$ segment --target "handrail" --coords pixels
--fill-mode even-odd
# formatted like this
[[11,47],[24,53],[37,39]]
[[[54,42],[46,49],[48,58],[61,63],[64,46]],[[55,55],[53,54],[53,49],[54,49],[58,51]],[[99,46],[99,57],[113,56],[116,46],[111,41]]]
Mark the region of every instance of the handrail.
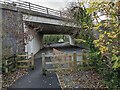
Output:
[[8,4],[9,5],[21,8],[26,9],[31,11],[35,11],[43,13],[50,15],[58,16],[61,17],[66,18],[67,17],[66,14],[61,11],[49,8],[35,4],[29,2],[21,1],[7,1],[9,0],[5,1],[2,1],[0,0],[0,3],[6,5]]

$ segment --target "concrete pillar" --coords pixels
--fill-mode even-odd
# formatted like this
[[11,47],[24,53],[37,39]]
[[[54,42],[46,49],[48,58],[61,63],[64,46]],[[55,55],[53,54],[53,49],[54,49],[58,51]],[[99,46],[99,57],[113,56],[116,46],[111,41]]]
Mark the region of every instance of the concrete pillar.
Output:
[[38,34],[37,33],[32,41],[32,53],[35,54],[41,49],[43,48],[43,34],[39,33]]
[[[35,55],[39,50],[43,48],[43,34],[35,32],[36,31],[31,32],[34,33],[33,38],[32,40],[28,41],[27,45],[25,45],[25,52],[29,52],[27,53],[29,54],[33,53]],[[25,24],[24,26],[24,32],[28,31],[28,28],[25,28]]]
[[74,40],[72,36],[68,35],[69,39],[69,41],[70,45],[74,45]]

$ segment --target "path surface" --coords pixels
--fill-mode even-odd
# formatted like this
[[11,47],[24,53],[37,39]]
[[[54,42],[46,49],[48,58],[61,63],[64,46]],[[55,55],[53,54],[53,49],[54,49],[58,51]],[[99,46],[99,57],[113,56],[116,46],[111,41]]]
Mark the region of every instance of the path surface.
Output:
[[50,73],[47,73],[47,76],[43,76],[42,74],[41,65],[41,59],[36,59],[35,62],[35,70],[31,71],[30,72],[29,74],[24,76],[15,82],[10,88],[33,88],[33,89],[34,90],[34,88],[52,88],[56,88],[60,90],[60,85],[57,78],[56,74],[54,72]]
[[[35,70],[31,71],[30,72],[29,74],[24,76],[15,82],[10,88],[33,88],[33,89],[34,90],[34,88],[49,88],[53,88],[61,90],[60,85],[58,81],[58,79],[55,73],[54,72],[50,73],[49,74],[48,72],[46,77],[42,75],[41,65],[41,61],[40,56],[41,58],[41,53],[49,54],[52,53],[52,49],[55,48],[63,52],[70,52],[68,53],[76,51],[77,52],[81,52],[82,48],[70,46],[69,45],[67,46],[58,46],[58,45],[55,47],[46,47],[38,52],[35,56],[36,57],[35,64]],[[52,66],[47,66],[50,67]]]

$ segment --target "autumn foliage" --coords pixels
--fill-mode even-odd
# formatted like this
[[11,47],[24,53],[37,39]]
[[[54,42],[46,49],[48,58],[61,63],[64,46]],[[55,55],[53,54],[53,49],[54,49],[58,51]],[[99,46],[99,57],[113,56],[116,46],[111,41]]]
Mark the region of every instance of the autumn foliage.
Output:
[[120,39],[119,41],[120,35],[120,16],[119,9],[120,11],[120,6],[119,2],[100,2],[102,3],[96,2],[91,2],[87,4],[88,6],[87,8],[85,4],[86,3],[78,3],[78,4],[71,7],[70,7],[69,11],[72,18],[77,25],[81,27],[81,30],[79,34],[75,39],[77,43],[84,43],[89,49],[91,54],[90,54],[89,58],[93,64],[96,68],[96,71],[98,71],[104,79],[103,83],[104,83],[110,88],[118,88],[119,84],[118,71],[119,73],[120,65],[120,43]]

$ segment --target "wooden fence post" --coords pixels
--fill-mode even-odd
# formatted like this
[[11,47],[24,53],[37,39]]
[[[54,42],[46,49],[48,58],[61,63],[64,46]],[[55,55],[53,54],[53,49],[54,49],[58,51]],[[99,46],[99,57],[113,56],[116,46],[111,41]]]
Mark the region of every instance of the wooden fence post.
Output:
[[17,57],[15,53],[14,55],[14,59],[15,65],[14,63],[15,69],[16,71],[17,69],[17,61],[16,57]]
[[16,69],[18,69],[18,56],[16,54],[15,64],[16,62]]
[[63,59],[66,63],[67,61],[67,54],[68,53],[64,52],[64,59]]
[[5,62],[5,73],[8,73],[8,65],[7,67],[8,63],[6,59]]
[[45,53],[42,53],[42,67],[43,75],[46,75],[45,64]]
[[75,51],[73,54],[74,66],[74,71],[77,71],[77,55]]
[[72,56],[70,54],[69,59],[70,59],[69,62],[70,60],[69,66],[72,67],[73,66],[71,62],[72,62]]
[[32,52],[31,54],[31,58],[32,62],[31,60],[31,67],[33,71],[34,69],[34,56]]
[[83,66],[86,66],[86,58],[87,60],[86,55],[86,51],[84,49],[82,53],[83,53],[82,57],[83,55]]

